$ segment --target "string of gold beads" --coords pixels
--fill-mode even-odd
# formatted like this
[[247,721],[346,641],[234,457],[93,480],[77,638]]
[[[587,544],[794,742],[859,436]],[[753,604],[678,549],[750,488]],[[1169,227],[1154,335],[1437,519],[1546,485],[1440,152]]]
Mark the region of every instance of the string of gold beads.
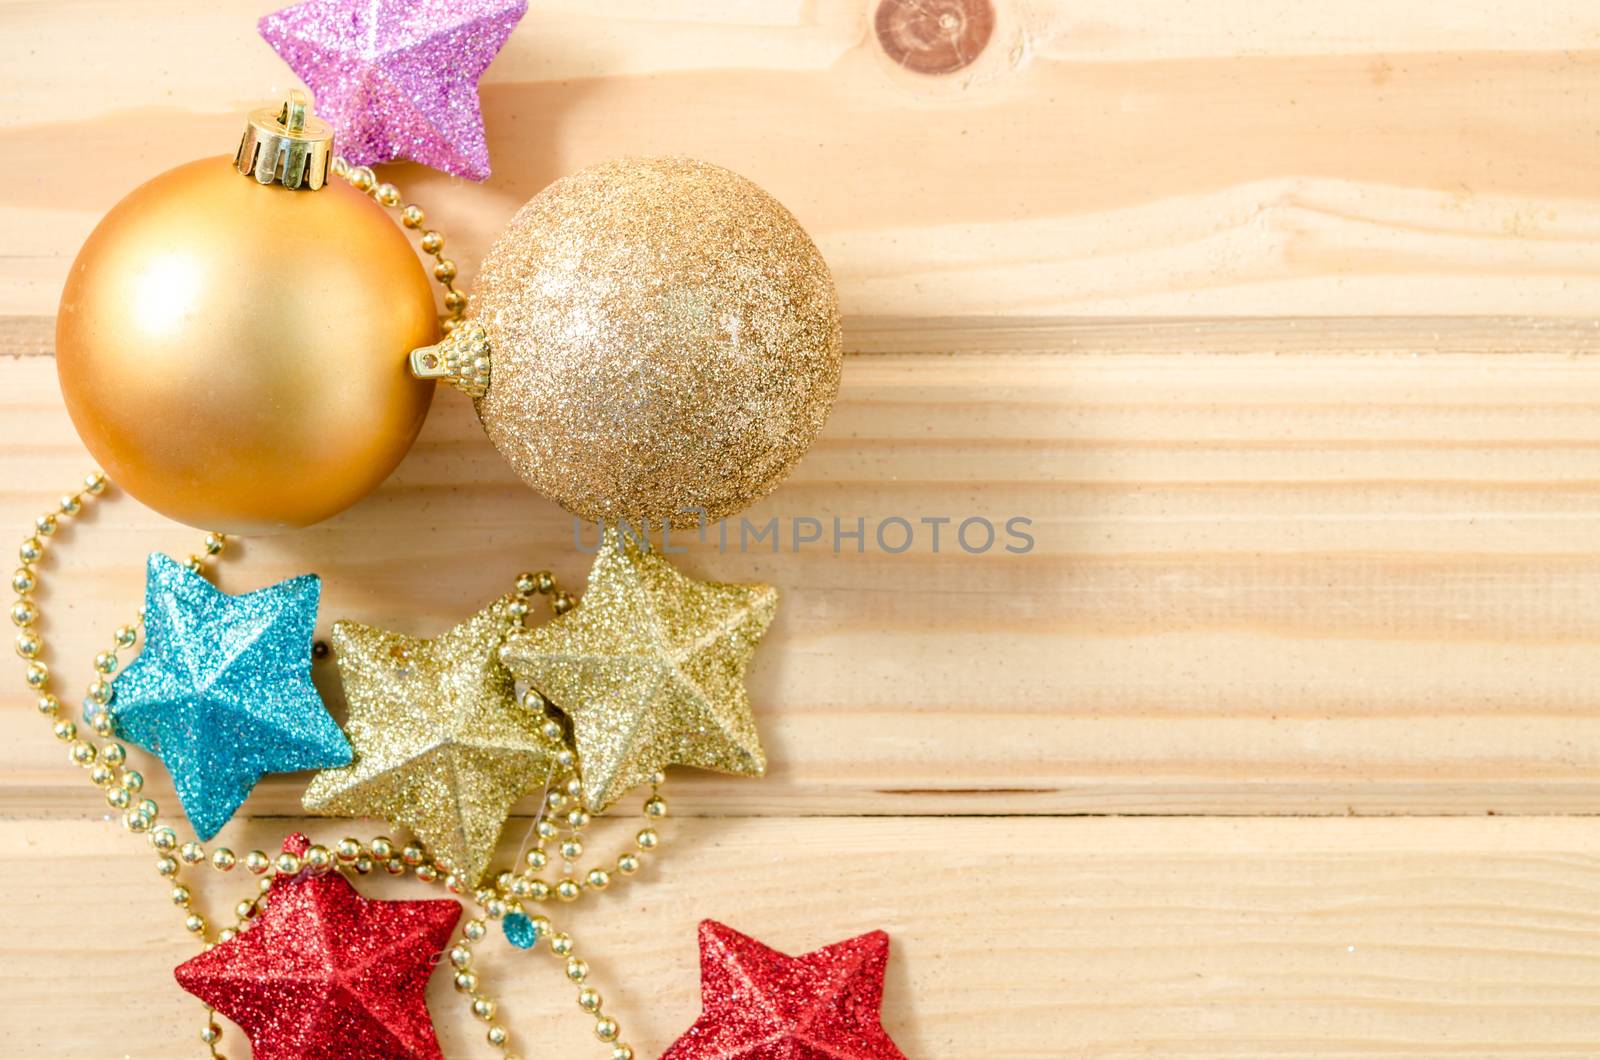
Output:
[[402,204],[402,195],[394,183],[380,181],[371,167],[350,165],[344,158],[336,156],[331,163],[331,171],[360,192],[369,196],[382,207],[398,210],[402,225],[409,230],[418,231],[418,242],[424,252],[434,257],[431,274],[444,290],[443,302],[447,315],[439,322],[443,331],[452,332],[462,319],[468,302],[468,296],[454,286],[458,269],[453,261],[444,256],[444,236],[436,230],[424,228],[425,212],[415,204]]
[[529,613],[528,599],[536,595],[550,596],[552,611],[558,616],[567,613],[576,603],[576,599],[558,587],[550,571],[540,571],[535,573],[521,572],[514,578],[513,599],[508,608],[511,619],[517,624],[522,624]]
[[[169,886],[169,899],[183,917],[184,928],[205,950],[231,940],[264,910],[275,878],[332,871],[367,875],[380,868],[394,877],[413,873],[422,882],[439,884],[459,894],[462,889],[452,867],[415,842],[399,847],[385,835],[365,843],[347,836],[330,849],[313,843],[302,855],[251,850],[241,858],[225,846],[209,851],[197,840],[181,842],[177,830],[164,823],[156,801],[142,797],[143,776],[127,764],[127,747],[115,739],[109,710],[112,677],[121,666],[120,653],[137,645],[145,615],[115,630],[110,648],[97,654],[83,707],[92,729],[108,742],[100,744],[81,736],[76,723],[60,716],[61,701],[50,689],[52,674],[43,658],[46,647],[36,628],[41,613],[32,596],[39,584],[38,566],[63,519],[77,516],[110,485],[103,471],[86,475],[80,490],[62,496],[56,510],[40,515],[18,549],[21,566],[13,573],[12,588],[18,594],[11,608],[26,685],[36,693],[38,713],[53,720],[56,739],[69,745],[69,759],[83,768],[130,833],[144,834],[156,853],[156,872]],[[536,846],[527,852],[521,872],[500,872],[494,888],[483,888],[471,896],[484,915],[467,920],[462,937],[449,950],[457,990],[465,994],[475,1018],[487,1024],[486,1041],[502,1051],[503,1060],[521,1060],[511,1047],[509,1031],[497,1021],[498,1004],[483,991],[471,964],[472,946],[487,934],[485,919],[498,920],[521,907],[522,898],[574,900],[587,890],[605,890],[613,875],[630,876],[639,870],[639,854],[656,849],[660,839],[653,826],[635,834],[636,850],[619,854],[612,869],[596,868],[577,878],[572,863],[582,852],[581,828],[590,822],[571,750],[561,751],[557,763],[570,773],[545,796],[552,813],[577,800],[566,815],[567,837],[560,846],[567,874],[553,884],[536,875],[549,861],[545,846],[562,831],[541,815]],[[588,963],[576,954],[570,934],[555,931],[548,918],[535,914],[536,947],[548,939],[548,951],[565,962],[566,977],[578,988],[577,1005],[594,1019],[595,1038],[609,1047],[612,1060],[635,1060],[631,1046],[619,1042],[620,1024],[602,1010],[602,995],[589,983]],[[222,874],[240,867],[258,879],[254,890],[234,904],[232,922],[216,931],[193,907],[193,892],[180,878],[184,867],[207,865]],[[518,574],[508,611],[517,625],[528,616],[528,597],[550,595],[553,612],[564,615],[577,601],[557,588],[549,571]],[[226,537],[212,532],[186,565],[203,575],[209,562],[225,551]],[[224,1032],[207,1005],[199,1037],[214,1060],[227,1060],[217,1049]],[[667,806],[659,791],[663,778],[656,773],[642,813],[651,821],[665,816]],[[524,704],[546,710],[544,699],[530,691]],[[549,718],[545,735],[561,736],[559,721]]]
[[[128,832],[147,834],[158,854],[157,873],[172,884],[168,895],[184,916],[185,929],[205,943],[207,927],[205,919],[190,909],[191,893],[179,880],[179,862],[171,854],[178,846],[175,830],[158,824],[161,810],[153,798],[138,798],[145,784],[141,773],[127,765],[127,747],[114,738],[113,724],[106,707],[112,697],[109,679],[120,667],[120,652],[136,646],[144,616],[115,630],[110,648],[95,655],[94,672],[84,702],[85,715],[95,735],[107,741],[101,745],[81,734],[76,722],[61,716],[61,701],[50,689],[54,677],[43,658],[45,643],[35,628],[41,613],[32,595],[41,583],[37,567],[64,519],[80,516],[89,504],[106,493],[110,481],[98,469],[85,476],[79,490],[62,495],[55,510],[39,515],[17,551],[22,565],[13,573],[12,588],[18,595],[11,608],[12,622],[18,627],[17,652],[26,662],[24,681],[37,695],[37,712],[53,721],[53,735],[69,747],[69,760],[83,768],[112,809],[121,811],[121,822]],[[187,566],[202,574],[209,559],[222,553],[226,540],[221,534],[207,534],[202,552],[188,557]],[[208,1022],[202,1037],[215,1060],[226,1060],[214,1047],[221,1033],[207,1008]]]
[[[665,778],[659,772],[650,777],[651,791],[641,810],[648,823],[636,833],[632,845],[611,859],[580,874],[573,871],[584,850],[582,828],[591,822],[591,815],[583,809],[581,779],[574,773],[546,793],[546,812],[536,824],[536,844],[525,853],[520,869],[503,871],[496,876],[494,888],[480,890],[477,896],[481,905],[496,897],[503,901],[530,900],[541,903],[553,898],[563,902],[575,902],[585,893],[606,890],[616,879],[633,877],[642,866],[641,856],[656,850],[661,838],[652,823],[666,816],[668,806],[659,789]],[[557,847],[565,871],[554,881],[541,875],[551,862],[547,844],[561,836],[561,829],[550,820],[549,814],[558,814],[572,804],[565,816],[566,836]]]
[[[577,1002],[579,1008],[594,1019],[593,1031],[597,1039],[610,1048],[610,1060],[634,1060],[635,1054],[631,1046],[619,1040],[621,1032],[618,1022],[603,1011],[603,997],[589,982],[589,969],[586,961],[576,954],[574,941],[568,933],[556,931],[548,918],[538,915],[531,917],[536,931],[535,949],[548,941],[547,952],[563,962],[568,981],[578,987]],[[472,918],[463,925],[462,935],[446,952],[453,971],[453,986],[467,999],[474,1016],[489,1025],[485,1040],[503,1051],[503,1060],[520,1060],[519,1054],[512,1051],[508,1032],[495,1021],[498,1014],[498,1004],[482,991],[479,977],[472,967],[473,947],[487,935],[487,926],[483,918]]]
[[[332,849],[313,843],[302,856],[285,852],[273,857],[255,849],[239,860],[229,848],[216,848],[208,859],[204,846],[194,841],[180,847],[180,859],[189,864],[209,863],[220,872],[230,872],[239,864],[260,878],[255,894],[246,895],[235,905],[235,923],[221,930],[208,947],[230,940],[265,908],[274,878],[291,878],[303,871],[321,875],[332,870],[367,875],[380,868],[397,877],[411,872],[422,882],[439,884],[460,894],[451,864],[433,856],[418,842],[399,847],[388,836],[379,836],[366,843],[354,837],[344,837]],[[448,949],[455,989],[464,996],[475,1018],[486,1024],[486,1041],[503,1051],[503,1060],[520,1060],[512,1048],[509,1030],[498,1020],[499,1004],[482,989],[480,979],[471,966],[472,948],[488,935],[488,923],[522,910],[514,900],[507,901],[490,888],[470,896],[482,912],[464,923],[461,937]],[[548,939],[550,952],[564,959],[567,979],[578,987],[577,1006],[594,1019],[594,1033],[599,1041],[610,1047],[611,1060],[634,1060],[631,1046],[617,1041],[621,1029],[616,1019],[602,1011],[600,994],[589,982],[589,965],[574,953],[571,935],[556,931],[548,917],[536,914],[529,916],[535,931],[535,948]],[[209,1009],[201,1040],[213,1047],[222,1034]],[[177,841],[175,835],[162,844]]]

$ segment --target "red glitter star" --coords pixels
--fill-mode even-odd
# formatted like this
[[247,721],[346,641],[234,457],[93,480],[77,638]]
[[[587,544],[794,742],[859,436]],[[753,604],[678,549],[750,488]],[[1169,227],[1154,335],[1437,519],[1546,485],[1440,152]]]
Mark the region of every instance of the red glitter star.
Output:
[[663,1055],[662,1060],[906,1060],[881,1026],[879,1013],[890,937],[880,930],[839,942],[799,957],[790,957],[715,921],[705,920],[699,929],[703,1015]]
[[[443,1060],[423,997],[428,979],[460,916],[462,908],[453,900],[383,901],[362,898],[337,870],[318,875],[307,873],[273,883],[264,913],[238,936],[180,965],[175,972],[179,984],[240,1026],[251,1044],[255,1060],[329,1060],[359,1056],[367,1060]],[[301,855],[310,844],[298,833],[285,841],[284,850]]]

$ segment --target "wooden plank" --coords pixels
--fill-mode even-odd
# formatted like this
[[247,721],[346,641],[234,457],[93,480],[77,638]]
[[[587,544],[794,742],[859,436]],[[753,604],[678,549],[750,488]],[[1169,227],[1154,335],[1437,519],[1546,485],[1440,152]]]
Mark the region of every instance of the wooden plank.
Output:
[[[785,601],[750,682],[773,767],[761,783],[695,775],[678,784],[684,813],[1483,813],[1600,811],[1600,654],[1600,376],[1573,350],[1583,327],[1555,328],[1552,353],[1539,329],[1436,328],[1478,352],[1412,357],[1325,352],[1330,338],[1283,329],[1235,356],[1116,352],[1122,332],[1058,325],[1071,357],[996,352],[1010,338],[961,332],[966,355],[862,354],[849,360],[841,403],[822,440],[789,483],[750,514],[756,524],[818,518],[828,535],[798,552],[741,551],[688,540],[682,566],[701,577],[775,582]],[[415,452],[376,497],[311,532],[246,542],[221,579],[235,590],[312,567],[327,578],[324,619],[347,616],[427,634],[504,589],[515,569],[548,565],[578,586],[586,564],[568,517],[520,487],[483,440],[464,400],[443,395]],[[75,681],[103,637],[138,606],[146,550],[191,550],[194,537],[124,501],[62,539],[66,578],[43,594],[48,636]],[[86,466],[55,392],[50,360],[31,356],[2,366],[4,419],[17,442],[0,453],[0,518],[16,528]],[[0,813],[95,814],[100,808],[77,783],[14,691],[0,724],[12,781],[0,790]],[[1032,518],[1033,551],[967,555],[947,537],[934,555],[923,519],[985,517],[1001,527],[1013,514]],[[920,530],[905,554],[830,548],[832,518],[874,527],[897,515]],[[251,805],[259,813],[295,812],[298,779],[265,782]],[[1371,321],[1354,331],[1357,346],[1398,349],[1406,339]],[[1214,351],[1224,341],[1191,324],[1193,349]],[[324,663],[321,680],[337,710],[337,681]]]
[[[714,916],[793,953],[881,926],[893,936],[883,1019],[907,1055],[1052,1060],[1067,1056],[1356,1060],[1369,1057],[1592,1058],[1600,1016],[1600,859],[1600,822],[1579,819],[1451,820],[942,819],[668,820],[662,854],[635,880],[586,907],[556,910],[578,940],[596,983],[641,1056],[655,1056],[698,1012],[694,924]],[[0,1030],[15,1055],[156,1058],[190,1055],[201,1012],[172,982],[170,969],[192,952],[143,844],[108,823],[0,821],[0,880],[12,906],[0,926],[0,957],[28,974],[8,978]],[[492,936],[480,966],[526,1056],[601,1056],[550,958],[515,952]],[[489,1057],[475,1023],[441,976],[429,999],[451,1060]],[[206,871],[194,888],[206,910],[227,910],[250,883]],[[270,844],[298,821],[256,820],[227,833],[234,850]],[[419,896],[425,887],[388,880],[362,884],[370,894]],[[336,840],[344,826],[311,822],[317,839]],[[229,1056],[243,1055],[232,1027],[223,1042]]]
[[[903,555],[820,542],[775,554],[691,541],[680,563],[695,576],[777,583],[785,603],[749,681],[773,768],[762,782],[673,773],[666,850],[639,879],[576,913],[572,927],[639,1055],[656,1055],[695,1015],[694,922],[714,915],[793,953],[881,925],[895,937],[884,1019],[909,1056],[1256,1058],[1593,1057],[1600,1034],[1599,860],[1600,814],[1600,376],[1597,51],[1600,11],[1588,0],[1510,6],[1479,0],[1282,5],[1091,0],[996,0],[992,38],[947,77],[912,73],[919,56],[879,40],[875,0],[539,0],[484,82],[494,179],[476,187],[400,165],[387,171],[445,232],[465,278],[514,207],[556,176],[618,153],[690,153],[734,167],[774,191],[814,233],[839,278],[851,353],[839,410],[790,483],[751,513],[754,524],[906,519],[919,536]],[[8,53],[0,147],[0,526],[18,527],[88,466],[54,392],[50,319],[70,258],[99,215],[136,183],[188,158],[232,151],[241,112],[294,83],[252,24],[283,0],[149,0],[0,0]],[[123,835],[12,682],[0,684],[0,882],[14,905],[0,927],[6,1055],[164,1057],[197,1053],[198,1010],[169,977],[190,950],[141,844]],[[464,400],[444,395],[413,455],[378,495],[324,527],[237,546],[220,579],[238,590],[313,567],[327,578],[324,612],[428,634],[503,590],[515,569],[548,566],[576,587],[586,564],[567,516],[521,487],[483,441]],[[70,680],[138,602],[147,550],[189,551],[197,538],[122,498],[62,535],[47,570],[45,634]],[[528,1057],[602,1055],[548,961],[493,946],[483,969]],[[221,838],[242,852],[303,826],[325,841],[374,826],[297,818],[302,776],[267,780]],[[1027,554],[929,547],[927,518],[1031,518]],[[431,997],[450,1060],[490,1055],[444,982]],[[249,883],[242,875],[200,887],[207,911],[226,910]],[[175,805],[165,771],[136,751],[154,798]],[[1306,818],[1051,817],[1047,815],[1301,814]],[[595,827],[594,851],[632,831],[621,821]],[[339,713],[337,678],[325,662],[317,678]],[[380,879],[367,890],[395,897],[420,888]],[[1342,814],[1475,815],[1360,820]],[[507,859],[530,822],[507,830]]]
[[[400,166],[393,174],[446,231],[465,277],[514,207],[556,176],[616,154],[687,153],[735,167],[770,189],[816,234],[852,315],[1007,314],[1189,315],[1590,314],[1599,302],[1597,156],[1600,15],[1592,4],[1566,0],[1510,15],[1502,5],[1446,2],[1284,10],[1237,2],[1196,9],[1181,0],[1130,6],[1107,0],[998,0],[994,34],[969,67],[939,78],[899,67],[873,33],[869,0],[754,5],[673,0],[661,3],[537,4],[486,79],[483,98],[496,176],[481,188]],[[233,150],[242,110],[292,84],[286,69],[253,33],[253,20],[278,0],[159,1],[133,20],[102,0],[0,5],[0,31],[30,44],[9,58],[0,154],[27,162],[0,171],[0,313],[49,314],[71,258],[98,216],[135,184],[184,160]]]

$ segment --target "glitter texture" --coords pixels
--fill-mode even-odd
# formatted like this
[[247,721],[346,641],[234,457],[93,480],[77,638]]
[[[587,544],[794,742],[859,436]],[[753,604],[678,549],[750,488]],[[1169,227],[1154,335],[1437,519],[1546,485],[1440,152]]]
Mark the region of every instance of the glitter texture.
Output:
[[171,558],[158,553],[148,557],[145,608],[145,644],[140,654],[114,682],[109,710],[117,735],[160,757],[171,775],[185,812],[200,839],[210,839],[243,803],[261,775],[344,765],[350,761],[351,749],[311,681],[311,651],[321,583],[315,575],[303,575],[239,596],[228,595]]
[[[363,898],[336,870],[317,875],[305,871],[294,877],[275,880],[266,899],[265,912],[237,936],[180,965],[174,973],[180,986],[240,1026],[249,1040],[254,1060],[318,1060],[353,1057],[369,1060],[443,1060],[423,996],[430,976],[462,912],[454,900],[379,901]],[[297,833],[284,844],[285,851],[303,855],[308,841]]]
[[491,332],[492,382],[476,406],[490,440],[528,483],[582,518],[691,525],[740,511],[775,488],[810,446],[832,408],[841,367],[839,311],[831,276],[817,249],[793,216],[758,186],[726,169],[684,158],[612,160],[557,181],[521,208],[495,242],[475,283],[474,314]]
[[743,680],[746,665],[775,613],[778,593],[773,588],[692,581],[655,552],[642,549],[614,529],[608,532],[591,570],[586,591],[576,608],[544,625],[509,637],[500,654],[516,677],[538,691],[571,719],[587,808],[595,814],[669,764],[681,764],[741,775],[760,776],[766,767]]
[[480,182],[491,173],[478,96],[478,81],[526,11],[526,0],[310,0],[263,16],[258,25],[259,33],[312,91],[318,115],[334,127],[337,151],[352,164],[364,166],[404,158]]
[[703,920],[699,935],[703,1011],[696,1023],[663,1054],[662,1060],[754,1060],[759,1057],[826,1057],[830,1060],[906,1060],[881,1026],[879,1014],[890,939],[881,929],[831,945],[800,957],[788,957],[722,924]]
[[542,790],[554,770],[560,746],[542,735],[543,714],[519,704],[511,675],[496,654],[512,623],[503,597],[435,640],[424,640],[353,622],[337,622],[333,629],[333,647],[350,708],[346,727],[356,755],[349,767],[325,771],[312,780],[302,802],[313,813],[378,817],[410,828],[463,879],[475,884],[487,867],[502,828],[514,804],[526,793]]
[[539,929],[524,912],[508,912],[502,920],[502,928],[509,943],[517,949],[526,950],[537,944],[540,936]]

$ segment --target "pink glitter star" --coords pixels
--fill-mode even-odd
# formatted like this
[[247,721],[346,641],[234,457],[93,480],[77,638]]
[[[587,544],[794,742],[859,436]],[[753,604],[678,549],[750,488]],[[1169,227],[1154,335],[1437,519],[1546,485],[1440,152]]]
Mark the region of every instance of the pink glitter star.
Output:
[[406,158],[461,177],[483,181],[490,173],[476,83],[526,11],[526,0],[308,0],[262,17],[258,31],[312,91],[318,115],[333,125],[338,153],[357,166]]

